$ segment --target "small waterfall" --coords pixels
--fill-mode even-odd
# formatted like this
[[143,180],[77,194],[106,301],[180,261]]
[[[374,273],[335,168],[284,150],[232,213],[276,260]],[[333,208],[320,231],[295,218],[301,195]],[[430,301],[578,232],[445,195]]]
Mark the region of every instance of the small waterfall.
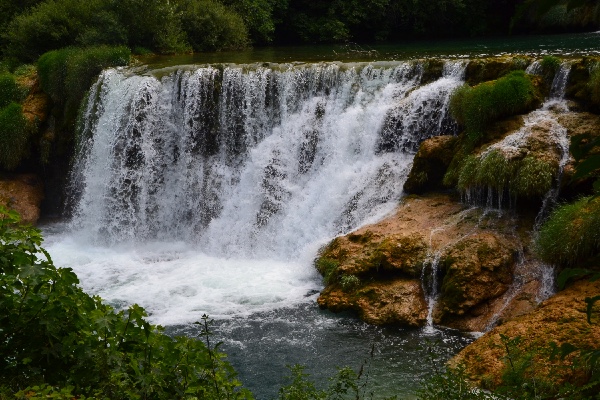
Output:
[[[478,207],[471,207],[456,214],[447,224],[435,228],[430,231],[428,248],[429,252],[426,262],[421,274],[421,280],[428,310],[427,314],[426,325],[424,329],[424,333],[433,333],[435,330],[433,323],[433,313],[439,297],[439,264],[442,256],[445,250],[459,242],[473,233],[473,231],[468,232],[440,248],[434,249],[433,244],[433,239],[436,234],[458,224],[465,219],[471,217],[473,212],[479,209]],[[484,213],[480,216],[480,220],[485,217],[486,213]]]
[[375,64],[328,63],[304,65],[238,66],[182,68],[156,76],[150,74],[141,76],[114,69],[105,71],[90,92],[80,133],[81,143],[72,178],[74,213],[71,229],[91,241],[101,243],[129,243],[172,240],[192,243],[213,256],[295,259],[309,244],[355,228],[369,219],[388,213],[402,194],[402,185],[419,142],[428,137],[456,131],[446,111],[451,91],[463,82],[465,62],[447,62],[441,79],[419,87],[424,66],[417,62]]

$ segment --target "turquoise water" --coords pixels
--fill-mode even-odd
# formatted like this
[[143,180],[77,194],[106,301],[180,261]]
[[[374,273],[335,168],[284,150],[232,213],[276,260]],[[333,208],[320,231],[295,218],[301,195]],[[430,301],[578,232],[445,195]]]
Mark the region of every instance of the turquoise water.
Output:
[[204,53],[189,55],[165,56],[150,56],[138,57],[141,63],[157,68],[177,65],[227,63],[244,64],[266,62],[303,62],[338,61],[349,62],[382,61],[434,58],[470,58],[495,56],[507,54],[519,54],[533,56],[541,56],[550,54],[565,56],[600,55],[600,32],[577,34],[520,36],[509,37],[427,41],[418,41],[389,44],[363,45],[354,44],[275,47],[265,47],[233,52]]

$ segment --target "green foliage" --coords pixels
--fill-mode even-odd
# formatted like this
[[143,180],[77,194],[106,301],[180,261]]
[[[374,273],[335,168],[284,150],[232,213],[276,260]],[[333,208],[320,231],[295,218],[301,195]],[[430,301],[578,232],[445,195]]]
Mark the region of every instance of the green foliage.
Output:
[[561,61],[559,57],[548,55],[544,56],[541,62],[541,66],[544,74],[547,76],[553,76],[560,67]]
[[356,290],[361,284],[361,279],[354,275],[343,275],[340,279],[340,283],[344,291],[349,292]]
[[54,102],[65,107],[65,115],[72,121],[86,92],[100,72],[105,68],[128,64],[131,52],[125,47],[117,47],[99,46],[86,48],[67,48],[48,52],[41,56],[37,63],[41,85],[44,91],[49,94]]
[[539,197],[543,196],[552,188],[552,184],[556,170],[547,162],[532,156],[528,156],[519,162],[519,167],[513,182],[510,187],[513,192],[518,196],[530,198]]
[[241,16],[231,9],[226,7],[215,0],[185,0],[180,8],[181,10],[181,21],[183,29],[187,35],[187,39],[194,51],[210,51],[230,49],[240,49],[248,46],[248,31]]
[[22,90],[19,87],[13,75],[9,73],[0,73],[0,108],[4,108],[12,102],[19,102],[23,96]]
[[51,50],[73,45],[86,46],[102,44],[113,45],[126,43],[126,33],[116,15],[111,8],[112,2],[104,0],[89,0],[85,1],[73,0],[55,0],[42,2],[35,7],[15,18],[8,26],[3,36],[7,43],[6,53],[21,60],[28,61],[34,61],[42,54]]
[[462,165],[456,167],[458,171],[458,176],[456,184],[458,190],[465,191],[474,188],[489,188],[499,193],[508,190],[512,196],[523,198],[538,198],[543,196],[551,189],[556,170],[551,164],[529,155],[521,160],[507,159],[499,150],[493,150],[481,156],[469,155],[462,161]]
[[29,153],[30,143],[30,130],[28,127],[27,121],[23,114],[21,105],[13,102],[7,106],[0,109],[0,167],[9,170],[14,170]]
[[540,230],[536,242],[537,252],[542,259],[553,264],[568,266],[574,266],[584,262],[591,257],[598,256],[600,249],[600,205],[600,198],[585,197],[571,204],[563,205],[554,211]]
[[514,71],[495,81],[483,83],[474,87],[465,85],[457,89],[453,94],[450,100],[450,111],[452,116],[460,125],[464,126],[468,139],[473,143],[479,143],[484,137],[484,130],[491,123],[501,118],[526,112],[533,108],[537,101],[536,91],[529,77],[522,71]]
[[418,400],[438,400],[442,399],[447,400],[499,400],[504,398],[502,397],[490,394],[477,389],[468,383],[468,378],[462,365],[456,368],[447,368],[445,372],[436,374],[424,382],[417,393]]
[[39,398],[63,398],[69,394],[111,399],[170,399],[174,398],[231,399],[252,398],[248,392],[241,390],[233,370],[216,347],[210,344],[210,324],[206,316],[200,324],[200,334],[207,343],[187,337],[168,337],[161,327],[152,325],[145,320],[146,312],[137,304],[119,312],[102,303],[101,298],[88,296],[78,286],[78,279],[71,269],[55,268],[49,254],[41,247],[42,239],[40,232],[33,228],[20,225],[18,214],[2,209],[3,218],[0,223],[0,348],[3,356],[0,360],[0,382],[16,393],[21,387],[32,386],[24,393],[32,392]]

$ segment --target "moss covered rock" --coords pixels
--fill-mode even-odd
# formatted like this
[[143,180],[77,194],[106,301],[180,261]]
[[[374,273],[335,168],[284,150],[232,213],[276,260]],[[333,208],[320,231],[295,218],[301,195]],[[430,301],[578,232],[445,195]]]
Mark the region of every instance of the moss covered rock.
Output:
[[445,273],[442,283],[439,302],[435,311],[434,320],[438,323],[448,326],[461,327],[461,317],[473,313],[477,314],[477,308],[483,304],[500,296],[506,292],[513,280],[512,274],[515,262],[515,245],[502,236],[490,231],[486,231],[469,236],[446,249],[442,255],[440,262],[440,266]]
[[340,284],[333,285],[326,288],[318,299],[318,305],[336,312],[351,310],[357,312],[360,318],[366,322],[377,325],[386,325],[395,324],[410,327],[419,327],[425,325],[427,314],[427,305],[424,299],[421,282],[416,279],[398,278],[384,281],[370,282],[356,290],[351,292],[343,289]]
[[456,136],[443,135],[431,138],[422,142],[417,153],[414,158],[412,167],[404,186],[404,190],[408,193],[420,194],[429,191],[438,190],[443,188],[442,180],[450,163],[452,160],[458,139]]
[[600,341],[600,325],[596,314],[591,324],[587,322],[585,298],[600,294],[600,281],[592,282],[582,281],[575,284],[542,303],[535,311],[511,320],[493,329],[461,351],[452,361],[453,365],[463,364],[470,379],[482,386],[493,389],[501,383],[503,374],[507,371],[506,359],[507,353],[501,335],[511,339],[519,338],[518,345],[512,350],[515,357],[529,357],[529,368],[525,374],[533,374],[540,383],[544,381],[560,386],[566,382],[574,383],[586,379],[585,371],[572,367],[572,358],[550,360],[551,342],[559,346],[564,343],[569,343],[581,349],[597,348]]

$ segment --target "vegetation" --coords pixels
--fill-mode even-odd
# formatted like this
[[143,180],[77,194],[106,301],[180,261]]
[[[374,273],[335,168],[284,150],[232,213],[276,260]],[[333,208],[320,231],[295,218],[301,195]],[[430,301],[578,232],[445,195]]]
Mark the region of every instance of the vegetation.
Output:
[[[39,385],[24,391],[35,393],[41,397],[46,393],[114,399],[170,399],[174,398],[231,399],[252,398],[248,392],[241,389],[233,370],[217,347],[210,344],[210,321],[206,318],[198,323],[200,334],[206,342],[186,337],[171,337],[164,334],[161,327],[149,324],[145,319],[147,313],[140,307],[135,305],[118,312],[102,302],[100,298],[87,295],[78,287],[78,279],[71,269],[55,268],[50,256],[41,246],[42,238],[38,230],[20,225],[17,213],[1,209],[0,232],[0,344],[3,356],[0,360],[0,381],[4,387],[3,391],[15,393],[27,386]],[[64,388],[55,390],[50,387]]]
[[30,135],[31,131],[28,127],[27,121],[23,114],[21,105],[12,102],[4,108],[0,108],[0,167],[6,170],[14,170],[30,152]]
[[123,65],[129,63],[130,51],[125,47],[117,47],[100,46],[85,48],[67,48],[48,52],[41,56],[37,62],[41,86],[45,92],[49,94],[55,104],[63,107],[66,114],[73,119],[86,92],[100,72],[105,68]]
[[473,144],[480,142],[484,137],[485,128],[491,123],[501,118],[529,111],[537,104],[539,95],[529,77],[522,71],[514,71],[495,81],[485,82],[474,87],[464,85],[456,90],[453,94],[450,101],[450,112],[454,119],[465,128],[466,135]]

